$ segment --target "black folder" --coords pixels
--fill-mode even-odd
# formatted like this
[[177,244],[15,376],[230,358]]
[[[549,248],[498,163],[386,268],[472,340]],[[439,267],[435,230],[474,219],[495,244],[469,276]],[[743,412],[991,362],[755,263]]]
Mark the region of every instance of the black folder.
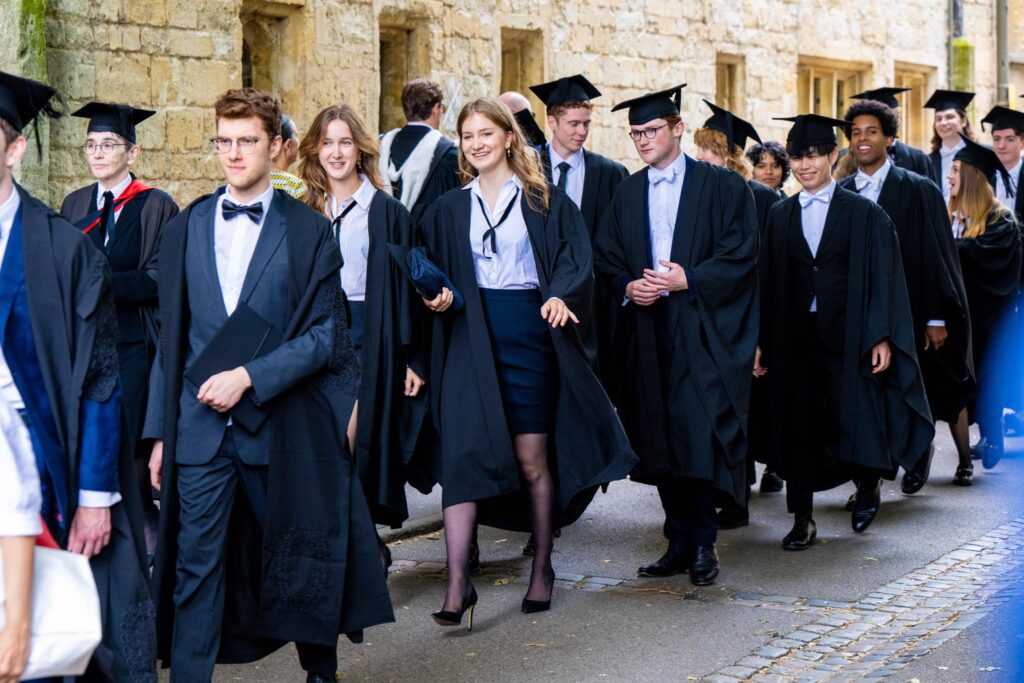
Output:
[[[185,377],[198,388],[213,375],[242,366],[272,351],[282,343],[283,335],[253,309],[241,301],[235,310],[218,332],[185,372]],[[252,434],[257,431],[269,415],[268,407],[257,403],[248,391],[235,407],[229,411],[234,423]]]

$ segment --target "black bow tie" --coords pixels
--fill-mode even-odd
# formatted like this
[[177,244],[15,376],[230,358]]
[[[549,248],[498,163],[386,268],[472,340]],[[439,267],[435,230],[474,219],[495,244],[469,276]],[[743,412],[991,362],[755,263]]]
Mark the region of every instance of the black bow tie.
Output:
[[231,220],[239,215],[244,214],[248,216],[252,222],[257,223],[261,220],[264,211],[262,203],[258,203],[250,205],[239,205],[229,200],[225,199],[222,205],[222,215],[225,220]]

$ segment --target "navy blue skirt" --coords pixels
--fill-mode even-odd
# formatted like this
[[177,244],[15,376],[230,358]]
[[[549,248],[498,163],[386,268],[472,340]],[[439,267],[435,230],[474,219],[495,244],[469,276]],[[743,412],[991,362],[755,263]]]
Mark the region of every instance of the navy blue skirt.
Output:
[[557,362],[549,331],[549,324],[539,315],[542,302],[539,290],[502,290],[479,288],[488,327],[505,416],[511,433],[547,434],[553,421],[556,386]]
[[349,333],[352,343],[356,350],[361,350],[364,344],[365,314],[365,301],[348,301],[349,325]]

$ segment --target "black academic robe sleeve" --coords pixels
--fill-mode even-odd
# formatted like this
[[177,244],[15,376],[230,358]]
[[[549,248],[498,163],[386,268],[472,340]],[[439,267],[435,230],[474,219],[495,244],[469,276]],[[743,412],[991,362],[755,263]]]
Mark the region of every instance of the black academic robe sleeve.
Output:
[[164,225],[179,213],[179,208],[172,198],[163,191],[155,189],[148,192],[143,196],[132,201],[144,201],[140,215],[141,242],[137,269],[112,273],[112,282],[115,300],[155,304],[157,297],[157,284],[156,275],[158,267],[157,258],[160,237]]
[[461,182],[458,159],[457,145],[451,145],[442,155],[423,187],[420,194],[410,212],[414,226],[422,220],[424,214],[436,200],[448,192],[459,187]]

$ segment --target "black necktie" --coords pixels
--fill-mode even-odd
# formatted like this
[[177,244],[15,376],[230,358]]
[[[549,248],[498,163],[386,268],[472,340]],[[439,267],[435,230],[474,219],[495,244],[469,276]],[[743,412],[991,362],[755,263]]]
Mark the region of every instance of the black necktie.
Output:
[[557,168],[560,173],[557,183],[557,188],[565,192],[567,187],[567,176],[571,168],[570,163],[563,161],[558,164]]
[[356,202],[353,200],[338,216],[333,219],[332,224],[332,230],[340,249],[341,246],[340,235],[341,226],[343,219],[356,207]]
[[103,202],[100,219],[98,240],[101,247],[105,244],[108,238],[113,239],[114,220],[113,219],[113,204],[114,198],[112,192],[106,191],[102,194]]
[[225,220],[230,220],[242,214],[247,215],[251,221],[258,224],[263,215],[263,207],[262,203],[258,203],[250,205],[239,205],[229,200],[225,199],[222,205],[222,215]]
[[[484,219],[489,229],[484,232],[482,240],[486,249],[487,242],[489,241],[492,255],[497,254],[496,231],[508,218],[517,200],[519,190],[517,188],[499,220],[496,224],[492,224],[488,216],[488,212],[482,199],[477,195],[477,199]],[[488,256],[486,258],[490,259],[492,257]]]

